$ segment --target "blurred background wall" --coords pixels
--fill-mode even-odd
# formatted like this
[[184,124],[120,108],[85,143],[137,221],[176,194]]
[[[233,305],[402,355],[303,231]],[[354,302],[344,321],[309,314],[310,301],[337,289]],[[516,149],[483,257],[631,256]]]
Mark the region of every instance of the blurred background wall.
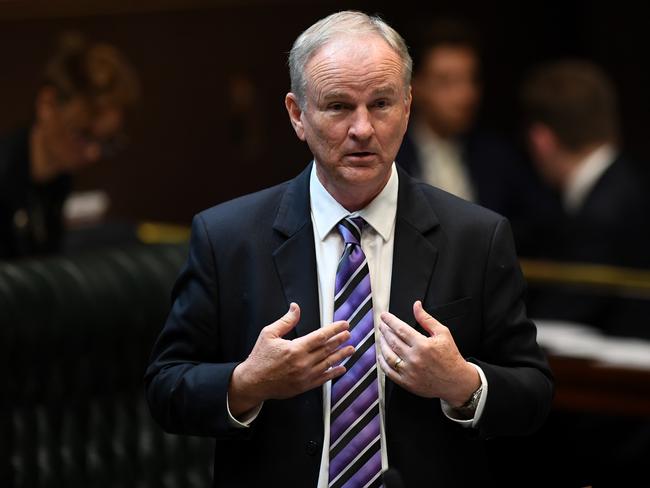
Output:
[[646,136],[650,103],[650,60],[646,51],[650,35],[645,25],[645,6],[622,2],[557,1],[510,4],[503,2],[437,1],[425,6],[419,2],[359,1],[343,2],[160,0],[129,2],[122,0],[62,1],[0,0],[0,132],[29,120],[41,69],[60,32],[75,28],[90,39],[108,41],[123,50],[138,70],[142,83],[142,101],[129,128],[130,146],[116,159],[87,169],[75,179],[76,190],[105,189],[111,198],[111,217],[133,221],[154,220],[187,223],[194,213],[213,204],[290,178],[309,161],[308,149],[296,139],[287,119],[283,100],[288,88],[286,55],[296,34],[317,19],[337,9],[356,8],[381,14],[408,39],[419,25],[437,14],[457,14],[475,23],[484,41],[484,78],[485,86],[482,119],[485,124],[519,138],[517,95],[519,83],[529,67],[538,61],[565,56],[584,56],[604,66],[620,91],[626,148],[641,161],[650,160],[650,141]]

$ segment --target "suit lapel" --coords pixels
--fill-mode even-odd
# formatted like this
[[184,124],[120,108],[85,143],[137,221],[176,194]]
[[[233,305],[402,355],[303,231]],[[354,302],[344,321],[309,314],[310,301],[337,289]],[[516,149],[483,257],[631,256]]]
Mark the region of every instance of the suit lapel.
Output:
[[[318,292],[317,271],[313,230],[310,212],[309,181],[312,164],[309,165],[300,175],[290,182],[280,204],[273,227],[281,236],[282,242],[273,253],[274,262],[288,306],[290,302],[296,302],[301,308],[301,317],[297,327],[285,338],[290,339],[305,335],[320,327],[320,309]],[[322,387],[317,387],[300,395],[301,415],[310,418],[310,424],[317,439],[323,437]]]
[[311,166],[310,164],[300,175],[290,182],[280,204],[273,228],[282,235],[284,239],[281,245],[274,250],[273,257],[277,272],[281,281],[288,308],[289,302],[295,302],[301,307],[301,319],[295,330],[295,336],[302,336],[320,327],[320,309],[318,293],[317,270],[313,229],[310,213],[309,182]]
[[[416,300],[422,300],[426,297],[435,266],[439,250],[431,242],[430,233],[434,231],[438,225],[438,219],[430,204],[425,198],[417,183],[400,170],[399,175],[399,187],[393,258],[390,300],[390,312],[411,325],[415,324],[412,308],[413,304]],[[386,404],[387,406],[394,385],[392,381],[386,378]]]

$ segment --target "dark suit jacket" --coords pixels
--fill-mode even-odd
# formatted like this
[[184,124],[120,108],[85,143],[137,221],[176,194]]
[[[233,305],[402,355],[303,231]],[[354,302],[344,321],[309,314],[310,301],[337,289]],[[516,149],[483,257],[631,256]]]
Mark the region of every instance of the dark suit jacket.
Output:
[[575,215],[565,215],[560,234],[555,240],[556,247],[551,250],[552,256],[559,260],[598,263],[629,267],[646,268],[650,267],[650,257],[648,237],[650,230],[650,210],[647,187],[647,182],[634,170],[634,166],[623,157],[619,156],[601,176],[586,197],[583,204]]
[[[71,190],[71,176],[62,174],[49,182],[42,184],[35,183],[30,177],[29,128],[24,128],[0,138],[0,259],[10,259],[32,255],[50,254],[60,251],[63,232],[63,221],[62,212],[63,204]],[[18,212],[24,217],[18,221],[15,217]]]
[[[156,344],[146,376],[147,395],[153,416],[169,432],[216,437],[215,486],[316,486],[323,438],[322,388],[315,389],[288,400],[268,400],[250,430],[230,428],[226,406],[226,395],[231,371],[250,353],[261,329],[284,314],[292,300],[301,305],[301,320],[292,336],[305,334],[321,326],[313,232],[309,206],[309,167],[295,179],[275,187],[231,201],[202,212],[194,218],[189,258],[173,291],[174,304],[166,324]],[[486,480],[486,437],[527,433],[539,427],[548,413],[553,388],[547,363],[535,340],[535,326],[526,318],[522,297],[524,283],[516,259],[507,221],[495,214],[411,179],[400,170],[390,304],[391,312],[413,325],[412,304],[417,299],[450,329],[462,354],[482,367],[489,383],[489,392],[478,435],[453,423],[442,414],[439,400],[417,397],[387,380],[385,405],[389,463],[402,473],[406,486],[465,486]]]

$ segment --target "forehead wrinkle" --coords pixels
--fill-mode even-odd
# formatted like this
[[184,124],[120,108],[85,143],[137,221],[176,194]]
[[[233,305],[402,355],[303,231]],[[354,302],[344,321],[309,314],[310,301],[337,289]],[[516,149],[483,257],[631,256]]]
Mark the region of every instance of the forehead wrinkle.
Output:
[[[318,98],[327,101],[337,99],[345,99],[350,97],[350,93],[344,88],[340,88],[336,87],[329,91],[326,86],[323,89],[319,91],[320,97]],[[387,83],[389,84],[382,85],[372,89],[370,95],[373,97],[392,96],[398,92],[398,88],[392,83]]]
[[330,98],[334,96],[343,95],[350,90],[366,91],[373,85],[378,85],[372,93],[391,93],[400,90],[396,84],[402,83],[401,64],[391,59],[385,59],[378,63],[365,63],[368,65],[357,67],[343,66],[337,61],[330,58],[325,58],[314,63],[309,70],[309,79],[312,90],[319,101],[325,97]]

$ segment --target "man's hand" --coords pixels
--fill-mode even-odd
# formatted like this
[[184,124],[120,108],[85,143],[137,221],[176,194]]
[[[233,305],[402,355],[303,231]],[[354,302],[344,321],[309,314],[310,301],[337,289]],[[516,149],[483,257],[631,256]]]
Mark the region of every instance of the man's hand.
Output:
[[415,301],[413,308],[415,319],[431,336],[423,335],[392,314],[387,312],[381,314],[379,342],[380,348],[379,361],[384,371],[389,378],[412,393],[427,398],[439,397],[454,407],[460,407],[481,384],[480,377],[476,369],[462,357],[449,330],[424,310],[420,301]]
[[350,346],[338,348],[350,338],[349,325],[346,321],[335,322],[294,340],[287,340],[282,338],[298,324],[300,317],[300,307],[292,302],[289,311],[282,317],[262,330],[252,351],[248,358],[234,369],[229,387],[228,395],[229,407],[232,415],[237,417],[253,409],[267,399],[280,399],[292,397],[319,386],[345,372],[345,367],[338,365],[342,360],[352,355],[355,347]]

